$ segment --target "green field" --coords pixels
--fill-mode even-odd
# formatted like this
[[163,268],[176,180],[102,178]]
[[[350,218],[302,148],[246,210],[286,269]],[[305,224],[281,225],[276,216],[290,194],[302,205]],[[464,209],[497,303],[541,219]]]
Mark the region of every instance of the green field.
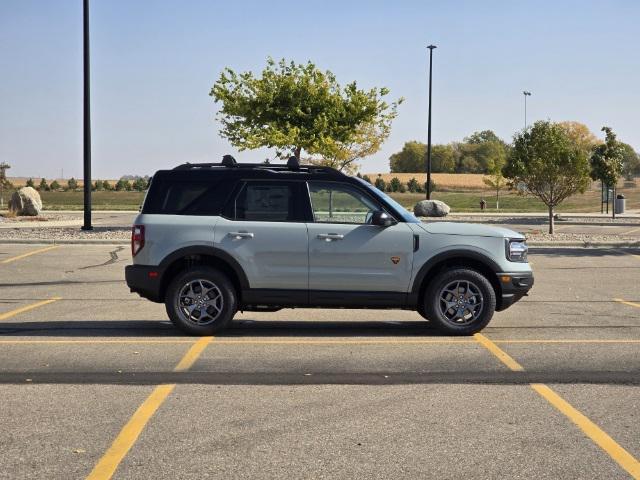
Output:
[[[495,211],[495,194],[489,191],[462,191],[458,192],[448,191],[435,191],[431,198],[441,200],[448,204],[454,212],[480,212],[479,202],[483,197],[487,202],[487,212]],[[144,192],[112,191],[97,191],[92,193],[92,204],[94,210],[138,210],[144,198]],[[41,192],[44,208],[48,210],[81,210],[83,206],[83,191],[63,192],[56,192]],[[500,212],[546,212],[546,206],[536,198],[519,196],[513,193],[506,192],[501,194],[500,203]],[[566,200],[556,211],[560,212],[600,212],[600,206],[599,199],[600,189],[590,190],[582,195],[576,195]],[[410,209],[420,200],[425,198],[425,194],[401,193],[390,193],[392,197],[404,206]],[[640,188],[631,188],[627,187],[619,190],[627,199],[627,209],[640,209]],[[11,192],[6,192],[4,198],[6,204]]]

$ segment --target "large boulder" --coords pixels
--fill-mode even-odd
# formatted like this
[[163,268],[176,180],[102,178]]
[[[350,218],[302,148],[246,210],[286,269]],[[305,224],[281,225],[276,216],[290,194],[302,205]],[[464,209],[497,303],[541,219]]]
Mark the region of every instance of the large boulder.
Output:
[[422,200],[415,205],[414,210],[414,215],[422,217],[442,217],[447,216],[450,212],[450,207],[442,201],[436,200]]
[[8,203],[9,210],[19,216],[38,216],[42,210],[42,202],[39,194],[33,187],[23,187],[13,193]]

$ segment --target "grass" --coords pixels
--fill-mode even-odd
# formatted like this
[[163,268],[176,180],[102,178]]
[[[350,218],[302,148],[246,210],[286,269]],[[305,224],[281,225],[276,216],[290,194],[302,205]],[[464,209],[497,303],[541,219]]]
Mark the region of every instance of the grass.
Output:
[[[144,192],[130,191],[96,191],[92,193],[92,210],[138,210],[144,199]],[[45,209],[52,210],[82,210],[84,202],[83,191],[61,192],[50,192],[40,192],[43,203]]]

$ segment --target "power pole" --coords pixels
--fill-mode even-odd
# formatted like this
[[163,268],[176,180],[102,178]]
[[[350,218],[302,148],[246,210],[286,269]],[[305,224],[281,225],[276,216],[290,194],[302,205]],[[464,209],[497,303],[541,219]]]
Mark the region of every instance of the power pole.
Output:
[[429,50],[429,83],[428,118],[428,132],[427,155],[427,171],[426,194],[426,199],[431,200],[431,135],[432,101],[432,58],[433,50],[438,47],[434,45],[430,45],[427,47]]
[[84,179],[83,192],[84,190],[84,222],[81,230],[92,230],[91,205],[91,136],[90,107],[90,72],[89,17],[89,0],[83,0],[83,101],[83,127]]

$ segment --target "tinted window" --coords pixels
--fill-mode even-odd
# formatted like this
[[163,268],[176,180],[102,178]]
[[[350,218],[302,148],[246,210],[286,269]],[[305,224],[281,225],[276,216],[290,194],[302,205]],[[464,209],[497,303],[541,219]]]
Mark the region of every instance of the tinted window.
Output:
[[372,212],[381,209],[372,199],[357,189],[345,184],[329,182],[309,182],[309,189],[314,218],[314,221],[320,223],[344,223],[365,224],[370,222]]
[[235,182],[187,181],[174,181],[167,179],[153,181],[143,208],[143,213],[158,214],[203,215],[219,215],[226,200]]
[[242,188],[233,201],[229,211],[230,217],[236,220],[282,222],[302,220],[296,200],[296,192],[300,190],[298,184],[287,182],[247,182]]

